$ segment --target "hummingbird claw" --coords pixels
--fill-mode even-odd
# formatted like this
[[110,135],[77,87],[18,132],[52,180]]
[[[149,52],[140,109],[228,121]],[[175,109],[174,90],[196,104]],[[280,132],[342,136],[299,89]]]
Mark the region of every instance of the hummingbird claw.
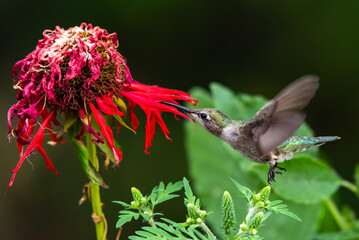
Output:
[[276,164],[275,168],[279,168],[278,169],[286,171],[286,169],[278,166]]
[[286,170],[285,168],[282,168],[276,165],[278,164],[276,162],[275,165],[270,166],[269,170],[268,171],[268,184],[271,184],[271,182],[276,182],[275,179],[275,174],[279,174],[282,175],[282,172],[276,171],[275,170],[277,167],[280,171],[281,170],[287,171]]

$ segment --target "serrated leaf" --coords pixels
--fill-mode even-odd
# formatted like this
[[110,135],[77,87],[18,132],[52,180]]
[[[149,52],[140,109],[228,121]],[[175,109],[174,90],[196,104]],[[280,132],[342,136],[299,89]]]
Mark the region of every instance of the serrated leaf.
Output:
[[131,206],[131,205],[121,201],[113,201],[111,202],[116,203],[122,205],[123,207],[127,207],[126,208]]
[[[153,234],[146,231],[136,231],[135,233],[140,236],[145,237],[147,239],[164,239]],[[136,239],[135,237],[134,239]]]
[[172,193],[179,191],[183,186],[181,181],[180,181],[173,184],[170,182],[166,187],[162,181],[159,185],[160,186],[157,186],[153,189],[150,197],[153,207],[158,204],[163,203],[161,202],[167,201],[173,198],[178,197],[178,195]]
[[268,209],[274,211],[276,213],[280,213],[288,216],[298,221],[302,221],[298,216],[291,212],[289,210],[287,206],[288,205],[283,204],[279,204],[283,201],[273,201],[268,205]]
[[[299,216],[302,220],[302,222],[299,222],[293,219],[288,218],[288,216],[280,214],[272,214],[268,220],[265,223],[259,230],[260,235],[266,239],[287,240],[287,239],[294,240],[312,240],[316,234],[317,230],[317,225],[320,215],[320,209],[319,204],[313,204],[307,205],[297,204],[287,201],[288,208]],[[278,198],[278,197],[275,193],[271,193],[271,197]]]
[[232,179],[231,179],[236,186],[239,191],[245,196],[248,202],[250,202],[251,199],[253,195],[253,192],[248,188],[240,184],[236,181]]
[[160,237],[165,237],[167,239],[172,238],[170,237],[174,237],[172,235],[160,228],[148,227],[143,227],[142,229],[147,231],[155,235],[162,236]]
[[139,214],[131,211],[123,210],[125,211],[120,211],[120,214],[119,219],[116,224],[116,228],[118,228],[125,224],[126,223],[132,221],[132,219],[138,220],[137,219],[139,218]]
[[[288,161],[281,163],[280,166],[285,168],[287,172],[283,172],[283,175],[276,175],[276,182],[272,183],[273,189],[281,198],[295,202],[307,204],[312,203],[317,203],[331,196],[337,190],[340,185],[340,178],[325,164],[308,156],[300,156]],[[257,175],[265,184],[267,181],[268,166],[263,165],[253,164],[251,170],[257,173]]]
[[183,184],[185,192],[185,195],[189,203],[195,204],[195,198],[193,194],[192,190],[187,179],[185,177],[183,180]]

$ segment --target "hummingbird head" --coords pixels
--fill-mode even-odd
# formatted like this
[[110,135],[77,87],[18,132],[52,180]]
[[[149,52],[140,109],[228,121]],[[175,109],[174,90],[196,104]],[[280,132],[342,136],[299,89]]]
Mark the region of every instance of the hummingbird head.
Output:
[[216,109],[212,108],[192,109],[179,105],[171,103],[166,102],[162,102],[162,103],[175,107],[188,113],[196,120],[196,122],[200,124],[201,126],[214,135],[217,136],[221,135],[222,132],[225,127],[230,123],[231,119],[229,118],[220,111]]

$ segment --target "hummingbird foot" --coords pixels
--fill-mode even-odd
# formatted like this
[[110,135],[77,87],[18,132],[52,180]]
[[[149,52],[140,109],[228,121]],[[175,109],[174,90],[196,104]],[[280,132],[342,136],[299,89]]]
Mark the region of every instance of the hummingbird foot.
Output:
[[286,171],[286,169],[284,168],[280,168],[282,167],[277,166],[277,163],[274,163],[272,166],[271,164],[268,172],[268,184],[271,184],[271,182],[275,182],[275,174],[279,174],[282,175],[282,172],[276,171],[276,168],[280,169],[278,170],[282,170]]

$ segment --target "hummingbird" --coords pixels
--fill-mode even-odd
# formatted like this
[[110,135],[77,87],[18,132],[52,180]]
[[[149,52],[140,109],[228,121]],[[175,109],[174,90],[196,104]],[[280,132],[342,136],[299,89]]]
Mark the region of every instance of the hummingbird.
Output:
[[338,140],[341,137],[335,136],[307,137],[303,136],[293,136],[297,129],[301,126],[305,119],[305,115],[302,111],[313,97],[319,85],[319,79],[317,76],[307,75],[296,80],[290,84],[271,100],[262,107],[249,121],[235,120],[230,118],[217,109],[211,108],[191,109],[183,106],[168,102],[161,103],[172,106],[189,114],[206,130],[215,136],[220,138],[245,157],[257,163],[269,164],[268,176],[268,183],[275,182],[275,174],[282,174],[281,170],[286,171],[285,168],[279,167],[278,163],[292,159],[294,153],[304,151],[310,148],[317,147],[327,142]]

